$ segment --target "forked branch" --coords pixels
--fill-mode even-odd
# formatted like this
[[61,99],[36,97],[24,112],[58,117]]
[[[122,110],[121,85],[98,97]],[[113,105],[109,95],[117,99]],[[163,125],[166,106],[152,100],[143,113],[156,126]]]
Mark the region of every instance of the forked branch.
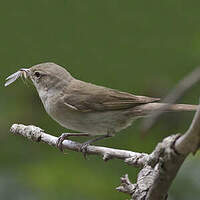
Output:
[[[115,189],[119,190],[118,191],[127,193],[131,195],[132,199],[137,200],[163,200],[167,199],[167,194],[170,186],[178,171],[188,154],[196,152],[199,147],[200,141],[200,105],[189,129],[182,135],[178,134],[170,136],[166,138],[160,143],[156,147],[154,151],[150,154],[134,152],[130,151],[97,146],[88,146],[87,150],[88,154],[92,154],[101,155],[105,161],[115,158],[123,160],[126,163],[135,167],[140,167],[141,169],[138,175],[136,183],[132,184],[128,178],[128,174],[121,178],[121,185]],[[25,137],[33,141],[46,143],[52,146],[56,147],[56,142],[58,138],[49,134],[45,133],[42,129],[31,125],[27,126],[20,124],[13,124],[11,128],[11,132],[16,135],[20,135]],[[67,149],[75,151],[79,151],[80,147],[80,143],[69,140],[65,140],[63,143],[63,149]]]

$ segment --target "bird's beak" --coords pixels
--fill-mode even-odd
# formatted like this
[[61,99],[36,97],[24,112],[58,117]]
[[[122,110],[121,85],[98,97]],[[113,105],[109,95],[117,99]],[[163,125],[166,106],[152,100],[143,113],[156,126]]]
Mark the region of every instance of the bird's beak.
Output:
[[29,78],[31,73],[30,69],[26,68],[21,68],[19,71],[23,72],[22,73],[21,77],[23,75],[25,79]]
[[8,77],[6,79],[5,87],[9,85],[15,81],[20,77],[24,77],[26,80],[29,76],[30,78],[31,72],[31,70],[26,68],[22,68],[16,72],[13,74],[12,74]]

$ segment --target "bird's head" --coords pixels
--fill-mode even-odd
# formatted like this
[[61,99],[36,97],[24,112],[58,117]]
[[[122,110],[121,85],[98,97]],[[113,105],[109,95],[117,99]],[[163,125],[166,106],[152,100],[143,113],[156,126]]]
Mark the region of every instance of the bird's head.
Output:
[[17,72],[13,74],[6,79],[7,81],[5,85],[6,86],[10,84],[15,81],[18,77],[23,76],[26,78],[28,78],[31,80],[38,91],[39,93],[39,90],[48,90],[52,88],[67,86],[69,83],[73,78],[69,72],[64,68],[54,63],[43,63],[32,66],[31,68],[23,68],[21,69]]
[[28,77],[30,78],[37,89],[45,89],[47,90],[51,88],[61,87],[64,85],[62,84],[67,85],[72,79],[72,77],[70,73],[64,68],[54,63],[43,63],[32,66],[33,67],[29,68]]

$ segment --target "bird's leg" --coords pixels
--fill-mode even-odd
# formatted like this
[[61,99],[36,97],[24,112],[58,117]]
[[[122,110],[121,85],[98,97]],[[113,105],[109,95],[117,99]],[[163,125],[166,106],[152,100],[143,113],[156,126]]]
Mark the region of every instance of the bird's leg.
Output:
[[81,144],[80,150],[83,154],[84,158],[87,159],[87,147],[93,143],[103,139],[106,138],[114,136],[114,132],[112,131],[107,131],[109,132],[105,135],[100,136],[89,140]]
[[56,143],[57,148],[59,148],[63,153],[62,142],[67,139],[71,136],[90,136],[90,134],[86,133],[62,133],[60,137],[58,139]]

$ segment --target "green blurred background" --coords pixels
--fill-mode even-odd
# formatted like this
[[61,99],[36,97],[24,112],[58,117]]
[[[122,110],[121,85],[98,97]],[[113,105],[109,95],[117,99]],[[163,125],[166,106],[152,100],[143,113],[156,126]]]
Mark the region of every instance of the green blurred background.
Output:
[[[41,127],[46,131],[57,136],[67,131],[56,123],[46,114],[35,90],[31,84],[27,86],[20,80],[5,89],[3,85],[5,78],[22,67],[28,67],[43,62],[54,62],[66,67],[75,77],[86,81],[133,93],[158,97],[166,95],[178,81],[200,64],[200,16],[199,11],[200,1],[176,0],[161,1],[105,0],[98,1],[90,0],[38,0],[33,1],[19,0],[17,1],[0,1],[0,89],[1,93],[0,102],[0,125],[1,129],[0,140],[0,199],[11,200],[44,200],[63,199],[77,200],[124,199],[128,197],[124,194],[118,193],[114,188],[120,184],[119,177],[128,173],[132,181],[135,181],[138,170],[126,165],[121,160],[112,160],[105,164],[98,156],[89,156],[89,160],[84,160],[82,154],[69,151],[67,155],[61,153],[56,149],[44,144],[38,144],[28,141],[24,138],[12,136],[9,131],[10,126],[14,123],[32,124]],[[141,120],[137,121],[133,126],[123,131],[115,137],[98,143],[99,145],[142,152],[151,152],[159,141],[166,136],[178,132],[184,132],[192,121],[193,113],[172,113],[164,116],[149,133],[146,137],[141,137],[140,127]],[[199,199],[200,176],[198,156],[187,160],[170,191],[170,199]],[[180,102],[198,104],[199,92],[199,86],[194,86]]]

